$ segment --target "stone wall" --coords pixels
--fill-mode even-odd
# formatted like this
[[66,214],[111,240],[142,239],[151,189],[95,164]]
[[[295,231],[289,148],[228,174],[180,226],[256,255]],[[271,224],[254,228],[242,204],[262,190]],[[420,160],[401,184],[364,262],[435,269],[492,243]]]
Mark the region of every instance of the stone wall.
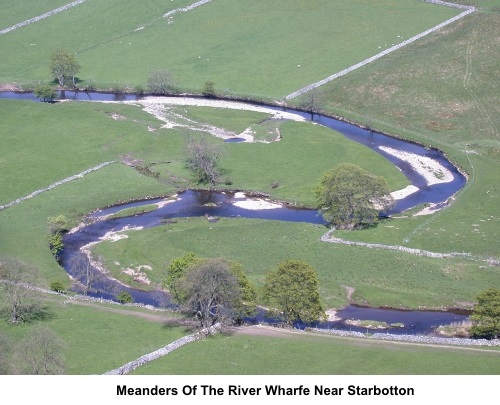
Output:
[[82,3],[87,0],[78,0],[58,8],[46,13],[17,24],[8,28],[4,29],[0,31],[0,35],[7,33],[23,26],[31,24],[51,16],[55,14],[73,7]]

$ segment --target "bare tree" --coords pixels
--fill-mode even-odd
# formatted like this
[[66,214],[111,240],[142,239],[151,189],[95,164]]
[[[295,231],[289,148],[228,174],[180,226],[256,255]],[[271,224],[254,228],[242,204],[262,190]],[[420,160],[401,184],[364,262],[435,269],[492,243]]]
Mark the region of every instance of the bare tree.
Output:
[[174,88],[171,75],[169,71],[159,69],[161,70],[152,70],[148,78],[148,89],[150,93],[160,95],[165,95],[170,94],[174,92]]
[[219,160],[223,154],[223,149],[217,144],[209,142],[202,138],[199,140],[194,140],[190,138],[186,141],[185,149],[187,166],[191,169],[195,176],[196,182],[203,184],[209,184],[211,189],[214,187],[221,181],[222,171],[219,165]]
[[196,264],[188,270],[181,282],[182,295],[183,300],[182,304],[187,312],[195,316],[200,322],[202,327],[206,328],[217,323],[223,324],[228,322],[234,316],[234,311],[240,298],[240,290],[237,277],[232,273],[229,265],[226,261],[219,259],[209,259]]
[[33,327],[25,339],[19,345],[16,357],[16,365],[20,374],[39,375],[58,375],[64,373],[64,358],[62,354],[65,345],[63,340],[48,327],[42,325],[38,325]]
[[98,269],[94,266],[86,255],[82,253],[74,256],[70,260],[69,266],[73,277],[78,280],[81,289],[83,294],[102,292],[114,293],[115,292],[108,281],[108,278]]
[[39,274],[38,269],[16,258],[0,258],[0,291],[3,291],[0,295],[0,302],[12,323],[22,322],[30,319],[32,316],[41,311],[41,305],[37,291],[33,288],[39,281]]

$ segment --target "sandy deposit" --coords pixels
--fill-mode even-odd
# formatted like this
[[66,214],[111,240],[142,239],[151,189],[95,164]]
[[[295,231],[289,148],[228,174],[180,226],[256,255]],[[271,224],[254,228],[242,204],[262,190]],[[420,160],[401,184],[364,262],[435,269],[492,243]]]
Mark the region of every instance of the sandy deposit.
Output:
[[176,194],[170,197],[163,200],[154,204],[158,206],[158,208],[161,208],[170,203],[175,202],[181,200],[181,198]]
[[127,101],[123,103],[135,104],[139,104],[145,107],[153,108],[154,105],[175,105],[194,106],[218,108],[224,108],[260,112],[270,114],[276,119],[286,119],[296,121],[306,121],[303,117],[298,114],[281,111],[277,111],[271,108],[262,106],[253,105],[235,101],[229,101],[183,97],[147,97],[143,99],[135,101]]
[[447,183],[453,181],[454,177],[450,171],[435,160],[427,157],[383,146],[379,146],[379,149],[393,156],[410,164],[417,173],[424,177],[429,186],[434,184]]
[[275,203],[261,199],[253,199],[249,200],[235,201],[232,204],[237,207],[249,210],[257,210],[272,209],[281,208],[282,206],[281,204]]
[[419,189],[419,188],[413,185],[410,185],[405,188],[400,190],[395,191],[389,194],[396,200],[399,200],[404,198],[420,190]]

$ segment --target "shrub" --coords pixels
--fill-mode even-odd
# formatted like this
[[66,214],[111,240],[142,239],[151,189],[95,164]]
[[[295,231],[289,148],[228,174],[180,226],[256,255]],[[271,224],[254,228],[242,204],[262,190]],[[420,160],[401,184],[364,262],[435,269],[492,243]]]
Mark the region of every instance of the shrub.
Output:
[[123,304],[127,303],[131,303],[133,302],[133,298],[130,293],[124,290],[121,291],[121,292],[117,294],[115,298],[121,303]]
[[53,102],[57,95],[53,87],[47,84],[40,84],[35,87],[34,92],[35,96],[41,100],[41,101],[49,103],[49,102]]
[[55,291],[59,293],[65,293],[66,291],[66,289],[63,283],[59,281],[52,281],[49,286],[52,291]]
[[210,81],[206,81],[202,90],[202,95],[206,97],[215,97],[216,95],[214,82]]

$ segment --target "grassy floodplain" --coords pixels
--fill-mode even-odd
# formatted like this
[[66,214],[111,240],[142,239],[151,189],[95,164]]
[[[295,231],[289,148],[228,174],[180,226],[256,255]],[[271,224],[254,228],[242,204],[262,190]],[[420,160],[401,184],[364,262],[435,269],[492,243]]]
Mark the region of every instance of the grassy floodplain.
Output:
[[178,219],[176,223],[144,230],[127,232],[128,238],[113,242],[104,241],[94,248],[95,256],[103,258],[114,276],[139,288],[145,287],[132,282],[132,277],[122,273],[123,269],[149,265],[154,270],[144,272],[151,281],[159,283],[165,275],[165,270],[171,260],[191,251],[202,257],[225,257],[242,263],[249,277],[256,285],[261,286],[265,275],[281,261],[299,257],[316,267],[320,281],[321,295],[328,307],[340,307],[348,304],[346,291],[343,285],[355,288],[352,300],[361,304],[407,308],[438,308],[462,306],[464,301],[474,302],[476,293],[498,282],[498,271],[492,268],[483,268],[482,264],[458,259],[435,259],[405,255],[396,252],[335,245],[318,241],[326,229],[317,225],[260,220],[222,218],[216,223],[209,222],[204,218]]
[[[136,106],[103,103],[65,102],[51,105],[26,101],[0,100],[0,104],[6,115],[0,126],[5,147],[0,161],[2,171],[0,204],[5,204],[105,161],[116,161],[111,165],[75,181],[63,185],[1,212],[0,219],[4,231],[11,236],[0,241],[0,252],[5,255],[17,255],[39,265],[49,278],[61,271],[46,248],[48,233],[47,217],[64,214],[76,225],[85,213],[107,205],[140,197],[173,194],[177,189],[193,186],[190,176],[183,163],[183,147],[187,136],[202,136],[225,147],[223,165],[233,182],[231,187],[272,192],[274,197],[310,205],[314,204],[312,193],[315,183],[321,174],[337,163],[362,157],[364,167],[388,178],[393,189],[403,188],[408,182],[389,162],[367,148],[350,142],[340,135],[316,125],[286,122],[281,123],[282,141],[270,144],[224,144],[221,140],[186,129],[161,129],[159,121]],[[233,117],[227,125],[231,131],[258,125],[268,115],[260,113],[233,112]],[[194,109],[189,117],[196,116],[199,123],[219,125],[230,112],[219,109]],[[120,162],[123,156],[131,156],[142,161],[143,166],[152,163],[151,170],[160,173],[159,179],[147,176]],[[313,160],[301,160],[301,152],[307,151]],[[281,183],[277,189],[270,189],[273,181]],[[65,160],[69,150],[72,158]],[[174,113],[184,113],[179,108]]]
[[[264,0],[245,2],[226,0],[216,0],[185,13],[181,12],[174,14],[171,23],[161,16],[168,11],[194,3],[189,0],[158,0],[142,3],[140,8],[134,0],[89,1],[44,20],[10,33],[2,38],[2,48],[10,55],[0,68],[0,82],[29,84],[32,80],[49,80],[48,58],[53,49],[60,47],[76,52],[83,69],[78,76],[85,82],[90,78],[100,87],[144,85],[151,69],[168,68],[181,89],[200,91],[206,81],[213,81],[219,91],[268,99],[280,98],[308,84],[322,79],[434,26],[459,13],[458,10],[414,0],[387,0],[383,2],[338,0],[288,1],[285,7],[281,2]],[[60,35],[60,27],[72,27],[65,30],[65,35]]]

